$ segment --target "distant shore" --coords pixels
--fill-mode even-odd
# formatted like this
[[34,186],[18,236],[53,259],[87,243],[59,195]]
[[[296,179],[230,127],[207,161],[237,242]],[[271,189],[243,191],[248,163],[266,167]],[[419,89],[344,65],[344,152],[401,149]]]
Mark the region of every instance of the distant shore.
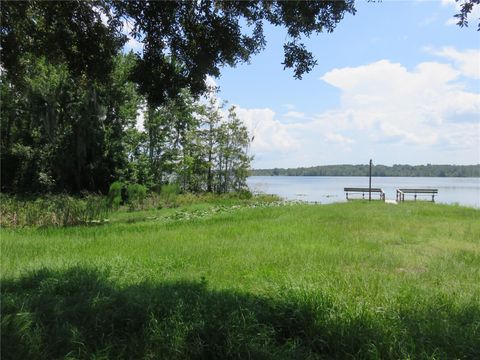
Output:
[[[381,165],[374,165],[372,168],[372,176],[377,177],[480,177],[480,164],[472,165],[434,165],[429,164],[425,165],[395,165],[391,166]],[[250,176],[367,176],[369,172],[369,165],[345,165],[329,165],[309,167],[289,168],[256,169],[250,170]]]

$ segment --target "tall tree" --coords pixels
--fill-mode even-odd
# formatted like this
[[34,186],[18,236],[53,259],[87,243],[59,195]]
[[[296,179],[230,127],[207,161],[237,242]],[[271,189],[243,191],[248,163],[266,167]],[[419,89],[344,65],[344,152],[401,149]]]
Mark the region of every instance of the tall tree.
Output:
[[202,113],[202,127],[200,135],[205,145],[205,157],[207,172],[207,191],[212,192],[214,188],[214,169],[218,154],[217,149],[219,138],[219,125],[222,119],[221,108],[216,97],[215,97],[213,92],[211,92],[208,100],[208,104],[202,108],[203,112]]
[[248,132],[246,127],[237,116],[235,112],[235,107],[231,106],[228,111],[228,116],[226,121],[222,122],[218,130],[218,170],[217,170],[219,182],[217,189],[220,192],[228,192],[234,190],[238,191],[246,186],[246,180],[252,159],[248,154],[248,149],[250,142]]

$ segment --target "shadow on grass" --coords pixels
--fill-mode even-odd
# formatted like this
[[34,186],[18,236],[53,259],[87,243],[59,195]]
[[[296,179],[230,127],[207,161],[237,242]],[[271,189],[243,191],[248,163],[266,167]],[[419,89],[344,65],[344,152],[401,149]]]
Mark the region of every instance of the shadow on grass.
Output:
[[2,282],[1,327],[1,359],[53,359],[57,358],[102,359],[249,359],[408,358],[480,358],[480,310],[478,304],[457,308],[447,301],[432,306],[427,302],[417,304],[413,298],[384,314],[371,311],[353,311],[339,307],[327,296],[291,293],[275,299],[231,292],[210,290],[205,281],[138,285],[120,288],[108,280],[108,274],[89,269],[75,268],[63,272],[39,271],[15,281]]

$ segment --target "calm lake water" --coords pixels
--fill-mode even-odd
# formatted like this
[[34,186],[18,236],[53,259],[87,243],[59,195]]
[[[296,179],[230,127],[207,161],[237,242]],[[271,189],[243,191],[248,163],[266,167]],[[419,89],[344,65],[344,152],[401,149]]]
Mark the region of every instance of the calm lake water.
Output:
[[[341,177],[289,176],[255,176],[247,178],[247,183],[251,191],[273,194],[289,200],[299,200],[324,203],[341,202],[346,201],[343,187],[368,187],[368,177]],[[480,208],[480,178],[447,178],[425,177],[372,177],[372,187],[383,188],[387,199],[395,199],[396,188],[438,188],[438,193],[434,201],[441,203],[457,203],[461,205]],[[374,199],[379,196],[371,194]]]

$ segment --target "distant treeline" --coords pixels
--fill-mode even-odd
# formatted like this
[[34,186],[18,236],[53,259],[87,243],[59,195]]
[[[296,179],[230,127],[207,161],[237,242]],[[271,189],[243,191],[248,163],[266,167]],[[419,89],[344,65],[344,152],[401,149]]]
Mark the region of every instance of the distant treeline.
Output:
[[[372,166],[372,176],[409,177],[480,177],[480,164],[474,165],[434,165],[429,164],[425,165],[395,165],[391,166],[379,165]],[[369,172],[369,165],[327,165],[323,166],[293,168],[283,169],[285,168],[264,169],[259,169],[251,170],[251,176],[367,176]]]

